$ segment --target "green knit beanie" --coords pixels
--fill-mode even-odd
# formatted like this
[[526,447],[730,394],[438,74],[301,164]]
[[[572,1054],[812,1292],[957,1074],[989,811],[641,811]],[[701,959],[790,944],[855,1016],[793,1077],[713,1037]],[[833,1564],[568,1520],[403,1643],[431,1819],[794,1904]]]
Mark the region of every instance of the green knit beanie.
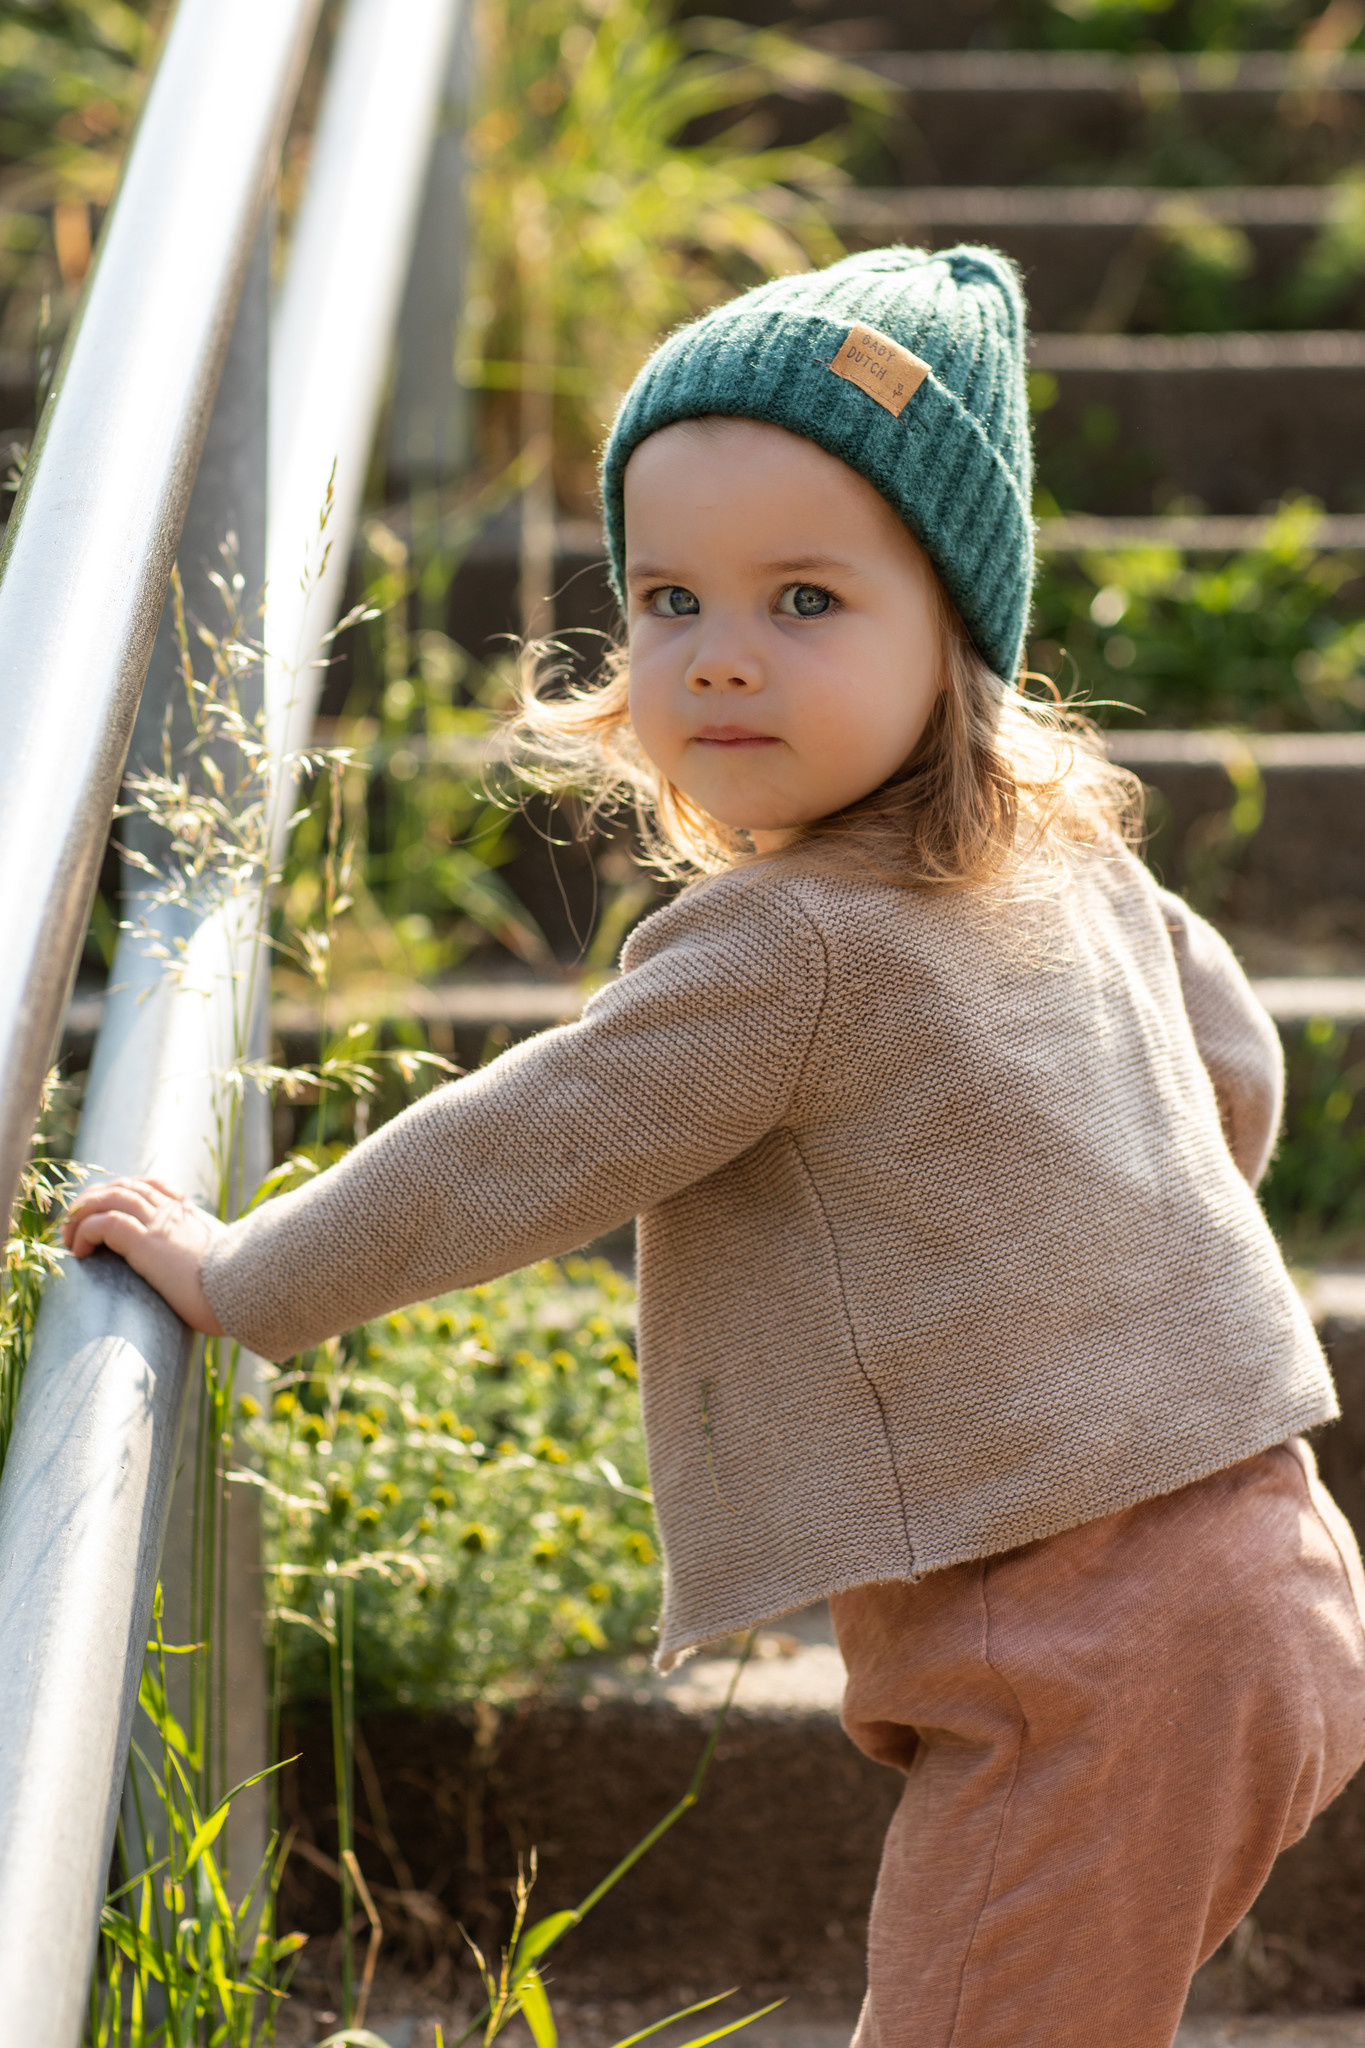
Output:
[[817,272],[784,277],[751,290],[674,333],[644,365],[618,412],[603,459],[602,493],[613,586],[623,596],[624,544],[623,475],[631,453],[650,433],[683,420],[714,414],[768,422],[808,438],[864,476],[891,503],[929,555],[981,655],[1000,678],[1012,683],[1020,666],[1033,574],[1030,431],[1025,386],[1025,311],[1018,277],[1009,259],[992,249],[963,246],[934,253],[895,247],[855,255]]

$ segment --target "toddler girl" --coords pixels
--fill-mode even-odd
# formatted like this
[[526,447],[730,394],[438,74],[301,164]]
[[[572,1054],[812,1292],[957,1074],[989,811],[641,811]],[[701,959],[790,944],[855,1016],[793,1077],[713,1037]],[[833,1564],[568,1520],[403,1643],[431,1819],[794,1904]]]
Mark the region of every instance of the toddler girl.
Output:
[[762,287],[673,335],[645,367],[616,419],[602,473],[608,544],[629,627],[626,656],[597,688],[526,703],[521,732],[576,774],[642,798],[664,853],[698,879],[631,934],[619,977],[582,1014],[417,1103],[309,1184],[225,1227],[149,1181],[121,1181],[83,1195],[65,1226],[73,1252],[118,1251],[194,1325],[278,1359],[402,1304],[490,1278],[639,1216],[640,1358],[651,1476],[666,1558],[660,1660],[829,1595],[849,1674],[844,1721],[857,1744],[908,1774],[871,1911],[870,1982],[857,2048],[1170,2048],[1192,1974],[1247,1910],[1272,1865],[1365,1755],[1365,1591],[1357,1549],[1299,1434],[1337,1412],[1323,1357],[1252,1192],[1276,1136],[1281,1084],[1277,1038],[1222,939],[1152,880],[1125,843],[1132,789],[1076,720],[1015,690],[1033,571],[1022,298],[1010,264],[988,249],[884,250]]

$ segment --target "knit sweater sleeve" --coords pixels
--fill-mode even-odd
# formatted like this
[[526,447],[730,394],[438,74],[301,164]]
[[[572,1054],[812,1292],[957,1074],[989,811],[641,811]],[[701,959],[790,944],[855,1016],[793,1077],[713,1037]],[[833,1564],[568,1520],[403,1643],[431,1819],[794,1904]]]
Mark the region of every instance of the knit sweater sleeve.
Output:
[[389,1310],[569,1250],[714,1172],[753,1145],[784,1118],[821,1012],[826,960],[818,932],[783,892],[752,871],[702,885],[651,917],[631,938],[622,977],[591,998],[580,1020],[515,1046],[487,1067],[430,1093],[306,1186],[269,1202],[223,1232],[204,1263],[205,1292],[225,1331],[275,1360]]
[[1158,897],[1174,950],[1187,1012],[1199,1052],[1213,1083],[1229,1148],[1242,1175],[1255,1187],[1269,1163],[1278,1134],[1283,1104],[1284,1075],[1282,1047],[1275,1027],[1224,939],[1175,894],[1159,889]]

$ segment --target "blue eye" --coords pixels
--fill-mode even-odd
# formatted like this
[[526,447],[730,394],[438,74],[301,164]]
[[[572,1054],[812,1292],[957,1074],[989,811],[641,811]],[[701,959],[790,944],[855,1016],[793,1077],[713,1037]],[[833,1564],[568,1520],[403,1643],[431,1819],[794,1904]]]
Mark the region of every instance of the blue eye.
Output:
[[657,615],[666,618],[698,615],[700,609],[699,601],[691,591],[681,586],[665,586],[651,593],[648,602],[648,608]]
[[803,618],[811,618],[821,616],[833,609],[835,601],[831,593],[821,587],[803,584],[790,586],[782,592],[778,600],[777,609],[781,614]]

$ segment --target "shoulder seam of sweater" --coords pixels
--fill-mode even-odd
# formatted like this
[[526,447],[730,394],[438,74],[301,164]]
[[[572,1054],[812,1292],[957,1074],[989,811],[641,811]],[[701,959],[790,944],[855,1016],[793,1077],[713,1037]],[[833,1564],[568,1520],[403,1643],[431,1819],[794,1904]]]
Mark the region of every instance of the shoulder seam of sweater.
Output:
[[[793,917],[811,933],[819,949],[823,972],[820,999],[813,1007],[813,1016],[803,1044],[798,1038],[788,1065],[789,1078],[783,1092],[782,1106],[775,1114],[771,1128],[776,1128],[791,1111],[793,1099],[804,1086],[808,1067],[817,1044],[823,1033],[832,980],[829,943],[817,918],[800,898],[802,876],[789,877],[775,872],[768,878],[770,894],[786,914]],[[652,914],[657,917],[686,900],[685,892]],[[726,880],[727,876],[706,879]]]

